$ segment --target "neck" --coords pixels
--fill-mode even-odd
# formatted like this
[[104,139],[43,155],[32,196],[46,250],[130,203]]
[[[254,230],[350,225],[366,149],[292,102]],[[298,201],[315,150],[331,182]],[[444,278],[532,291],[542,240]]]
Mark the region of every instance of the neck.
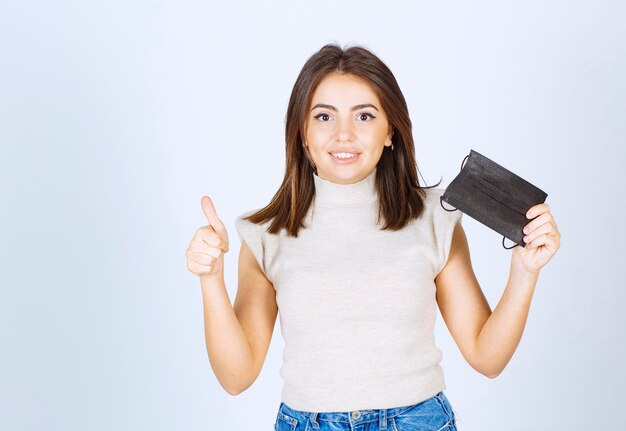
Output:
[[316,191],[315,192],[315,204],[325,206],[338,206],[351,205],[365,203],[371,203],[377,199],[375,184],[376,172],[376,167],[367,177],[355,183],[349,184],[340,184],[321,178],[315,173],[313,174]]

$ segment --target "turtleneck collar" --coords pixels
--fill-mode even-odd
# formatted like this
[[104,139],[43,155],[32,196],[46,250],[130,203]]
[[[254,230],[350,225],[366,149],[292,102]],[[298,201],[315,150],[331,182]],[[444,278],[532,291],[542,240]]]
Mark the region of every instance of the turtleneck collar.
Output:
[[321,178],[314,172],[313,174],[315,186],[315,204],[325,206],[336,206],[351,205],[363,203],[370,203],[377,199],[375,182],[377,167],[374,171],[365,178],[355,183],[349,184],[340,184]]

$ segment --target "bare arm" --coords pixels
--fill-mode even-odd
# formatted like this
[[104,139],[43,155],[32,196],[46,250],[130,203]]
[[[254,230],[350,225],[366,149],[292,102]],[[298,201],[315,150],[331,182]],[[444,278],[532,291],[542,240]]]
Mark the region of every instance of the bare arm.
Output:
[[205,342],[211,366],[219,382],[228,393],[236,395],[248,388],[256,379],[260,372],[268,350],[276,319],[277,313],[274,288],[262,272],[247,245],[244,241],[240,249],[238,279],[238,290],[233,307],[224,283],[223,272],[215,277],[200,277],[204,307]]
[[223,223],[218,216],[212,201],[208,196],[202,196],[201,203],[208,225],[200,228],[196,232],[186,251],[187,269],[200,278],[204,310],[204,324],[206,348],[211,366],[219,382],[228,393],[235,395],[241,392],[251,385],[260,373],[270,342],[277,314],[277,308],[273,286],[265,276],[251,251],[244,240],[241,245],[238,267],[238,289],[234,306],[232,306],[224,282],[224,255],[229,249],[228,233]]
[[503,295],[490,317],[484,325],[476,341],[476,350],[480,356],[480,360],[489,372],[488,376],[493,378],[498,376],[506,366],[512,357],[521,339],[528,317],[531,301],[539,274],[523,273],[512,268]]
[[554,255],[560,247],[561,235],[547,204],[541,203],[530,208],[525,216],[532,220],[524,228],[526,247],[515,247],[512,253],[509,277],[503,295],[492,313],[473,272],[467,241],[463,228],[459,223],[455,227],[448,262],[435,281],[437,285],[437,300],[443,317],[452,335],[466,360],[474,369],[491,378],[497,377],[510,361],[522,337],[540,270]]
[[490,378],[496,378],[509,362],[518,345],[524,330],[537,277],[518,271],[513,266],[507,285],[499,302],[493,312],[488,303],[473,272],[467,240],[461,224],[456,224],[454,232],[448,262],[435,281],[437,286],[437,299],[442,316],[456,343],[467,362],[477,371]]

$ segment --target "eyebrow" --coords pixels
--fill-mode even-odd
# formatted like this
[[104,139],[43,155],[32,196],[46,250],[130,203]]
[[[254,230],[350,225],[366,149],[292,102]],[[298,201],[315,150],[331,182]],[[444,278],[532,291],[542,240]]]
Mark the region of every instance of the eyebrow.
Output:
[[[324,108],[337,112],[337,108],[331,105],[318,103],[310,110],[312,111],[317,108]],[[365,104],[361,104],[354,106],[351,110],[353,111],[369,107],[376,109],[377,112],[379,110],[373,104],[367,103]]]

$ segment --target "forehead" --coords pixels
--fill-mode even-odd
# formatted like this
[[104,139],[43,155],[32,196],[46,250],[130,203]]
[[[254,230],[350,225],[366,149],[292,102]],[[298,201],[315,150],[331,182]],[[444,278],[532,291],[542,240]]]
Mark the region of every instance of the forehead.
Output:
[[319,103],[327,103],[340,105],[344,104],[371,103],[379,104],[378,98],[371,85],[363,79],[354,75],[348,74],[342,74],[334,72],[328,75],[323,79],[315,90],[311,101],[312,105]]

